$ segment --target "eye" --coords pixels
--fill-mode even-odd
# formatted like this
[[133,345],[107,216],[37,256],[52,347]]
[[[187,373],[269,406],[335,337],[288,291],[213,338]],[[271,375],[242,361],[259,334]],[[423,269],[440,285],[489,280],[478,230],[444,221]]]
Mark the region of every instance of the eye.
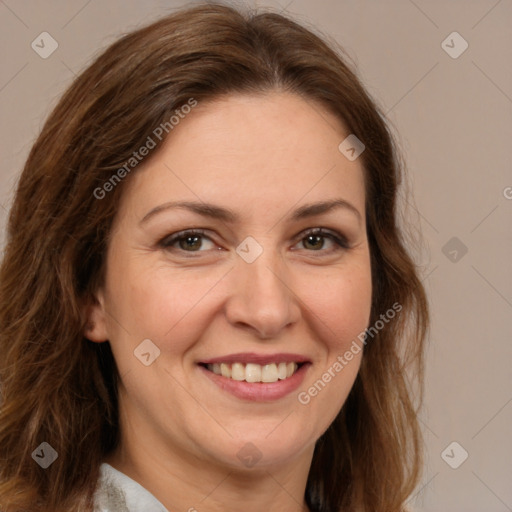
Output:
[[[301,233],[302,237],[299,241],[303,246],[311,252],[332,253],[340,250],[349,249],[349,244],[346,238],[339,233],[321,228],[313,228]],[[205,230],[199,229],[191,229],[178,232],[166,237],[159,242],[159,246],[167,250],[176,250],[189,253],[199,252],[203,252],[209,248],[204,249],[204,240],[209,241],[215,248],[216,244],[205,234]],[[326,250],[324,248],[326,238],[331,244],[331,248]]]
[[[332,253],[340,250],[349,249],[349,244],[346,238],[341,234],[320,228],[312,228],[302,233],[302,237],[299,243],[302,243],[304,248],[308,248],[314,252]],[[325,239],[329,240],[331,244],[331,249],[324,250]]]
[[[207,236],[205,235],[205,231],[200,229],[195,229],[193,230],[187,230],[179,232],[165,238],[159,242],[160,246],[166,249],[177,249],[186,252],[203,252],[199,249],[203,244],[202,240],[204,239],[208,240],[213,244],[212,240]],[[173,246],[178,245],[178,248]]]

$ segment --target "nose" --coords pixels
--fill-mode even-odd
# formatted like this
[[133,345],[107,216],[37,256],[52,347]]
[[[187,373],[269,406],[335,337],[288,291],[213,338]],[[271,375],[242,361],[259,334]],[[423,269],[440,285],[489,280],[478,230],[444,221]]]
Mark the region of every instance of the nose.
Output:
[[297,322],[300,317],[300,310],[297,292],[294,290],[290,272],[285,263],[277,252],[264,247],[263,253],[250,264],[241,257],[237,259],[236,267],[230,274],[230,292],[226,307],[226,316],[232,325],[253,331],[261,339],[276,338],[283,329]]

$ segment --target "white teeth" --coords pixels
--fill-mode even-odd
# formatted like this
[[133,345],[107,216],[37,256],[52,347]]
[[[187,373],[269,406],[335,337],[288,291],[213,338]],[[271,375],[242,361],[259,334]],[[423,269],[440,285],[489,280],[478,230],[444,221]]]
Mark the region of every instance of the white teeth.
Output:
[[258,382],[271,383],[291,377],[298,368],[298,364],[294,362],[283,362],[279,363],[273,363],[262,365],[251,363],[246,364],[240,363],[235,363],[231,364],[225,363],[221,363],[207,364],[207,368],[214,373],[229,378],[240,381],[244,380],[248,382],[254,383]]
[[[228,364],[224,363],[220,363],[220,368],[222,376],[226,377],[231,378],[231,368]],[[215,372],[215,368],[208,368],[210,369]]]
[[284,380],[287,376],[287,364],[285,363],[279,363],[278,368],[278,378],[282,380],[283,378]]
[[270,364],[265,365],[262,367],[261,376],[261,381],[264,382],[276,382],[279,378],[277,366],[274,362]]
[[239,363],[233,363],[231,369],[231,377],[232,379],[240,381],[245,379],[246,377],[245,369],[243,364]]
[[247,364],[245,370],[245,380],[248,382],[261,382],[262,371],[262,367],[260,365],[254,364]]

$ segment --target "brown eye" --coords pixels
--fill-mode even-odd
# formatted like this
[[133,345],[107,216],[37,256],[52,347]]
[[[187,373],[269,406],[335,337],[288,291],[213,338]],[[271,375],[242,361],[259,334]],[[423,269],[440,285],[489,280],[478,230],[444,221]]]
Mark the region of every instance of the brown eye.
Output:
[[209,241],[213,244],[212,240],[201,230],[187,230],[172,235],[163,239],[159,244],[163,248],[171,250],[180,250],[184,252],[200,252],[205,240]]
[[309,235],[302,240],[306,241],[304,243],[305,246],[309,245],[311,247],[308,247],[316,250],[317,249],[322,249],[324,245],[325,237],[317,235]]
[[[329,253],[349,248],[348,242],[344,236],[338,233],[325,230],[321,228],[313,228],[315,229],[308,230],[300,241],[302,243],[303,247],[311,251],[318,252]],[[322,250],[325,246],[325,239],[329,240],[333,245],[332,249]]]
[[186,249],[198,250],[202,244],[201,240],[201,236],[196,236],[198,235],[193,236],[189,235],[188,236],[179,238],[177,241],[181,249],[188,250]]

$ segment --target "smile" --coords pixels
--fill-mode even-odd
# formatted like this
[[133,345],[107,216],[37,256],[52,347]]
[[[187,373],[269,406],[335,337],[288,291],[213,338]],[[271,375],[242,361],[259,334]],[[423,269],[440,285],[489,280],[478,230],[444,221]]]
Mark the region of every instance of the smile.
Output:
[[310,366],[311,362],[291,362],[269,363],[261,365],[256,363],[201,363],[196,366],[209,381],[222,391],[243,400],[262,402],[268,402],[281,399],[295,391],[301,385]]
[[245,364],[240,362],[231,363],[220,363],[206,364],[205,366],[209,371],[227,378],[238,381],[244,381],[252,383],[274,383],[280,380],[284,380],[293,376],[302,363],[288,362],[273,363],[262,365],[254,363],[249,363]]

